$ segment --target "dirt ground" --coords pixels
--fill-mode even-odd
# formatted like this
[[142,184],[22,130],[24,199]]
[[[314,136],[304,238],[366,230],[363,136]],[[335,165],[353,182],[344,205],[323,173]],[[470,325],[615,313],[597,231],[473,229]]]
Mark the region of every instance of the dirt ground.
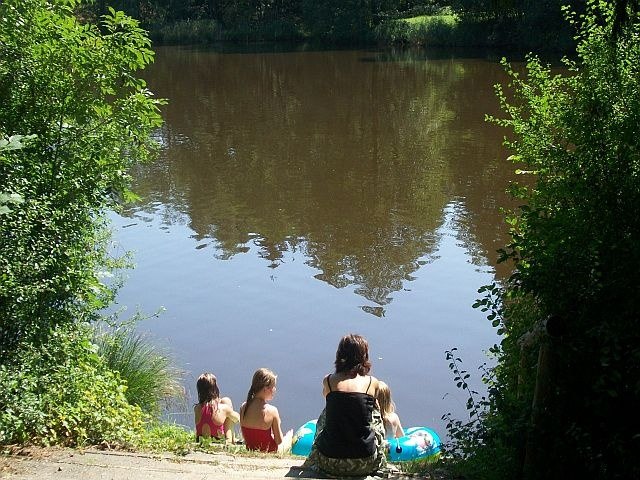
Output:
[[[68,480],[166,480],[179,478],[186,480],[234,480],[291,478],[324,479],[328,477],[300,468],[303,459],[296,457],[255,457],[244,455],[193,453],[183,456],[171,454],[147,454],[118,451],[58,449],[35,449],[31,448],[0,455],[0,478],[10,480],[41,479]],[[424,477],[396,475],[389,478],[397,479],[422,478],[436,480],[437,476]],[[373,480],[378,477],[366,477]]]

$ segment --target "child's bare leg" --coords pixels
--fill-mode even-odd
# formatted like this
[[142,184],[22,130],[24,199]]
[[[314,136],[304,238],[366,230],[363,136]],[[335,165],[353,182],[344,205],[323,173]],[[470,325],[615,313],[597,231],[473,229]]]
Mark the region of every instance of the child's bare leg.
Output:
[[231,418],[227,418],[224,423],[224,425],[225,439],[226,443],[233,443],[234,441],[234,426],[236,422]]
[[292,447],[292,441],[293,431],[291,428],[283,437],[282,443],[278,446],[278,452],[281,453],[285,453],[290,451]]

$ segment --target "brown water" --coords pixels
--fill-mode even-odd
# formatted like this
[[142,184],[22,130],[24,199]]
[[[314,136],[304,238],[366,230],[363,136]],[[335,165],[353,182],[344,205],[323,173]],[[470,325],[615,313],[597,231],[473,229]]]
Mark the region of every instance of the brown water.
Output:
[[[227,53],[180,48],[160,48],[155,65],[146,73],[151,90],[171,103],[164,109],[166,123],[158,137],[163,146],[159,160],[135,172],[135,189],[142,201],[113,218],[115,235],[121,249],[134,251],[137,265],[119,295],[119,304],[132,314],[137,305],[148,314],[163,306],[166,312],[141,324],[158,341],[169,346],[186,373],[185,386],[192,396],[199,372],[214,371],[222,389],[239,408],[256,367],[267,366],[279,375],[276,403],[286,428],[293,428],[318,415],[323,405],[320,379],[331,371],[338,339],[347,332],[358,332],[369,338],[374,374],[390,384],[404,426],[427,425],[444,432],[441,415],[450,411],[464,416],[466,397],[455,388],[444,351],[456,346],[471,374],[487,359],[485,351],[500,339],[482,313],[471,308],[479,287],[495,279],[495,250],[506,241],[499,206],[507,203],[505,190],[513,170],[500,143],[505,132],[483,121],[484,113],[498,113],[492,85],[506,79],[495,59],[461,54],[358,51]],[[189,404],[169,412],[178,422],[192,424]],[[477,374],[472,384],[482,390]]]

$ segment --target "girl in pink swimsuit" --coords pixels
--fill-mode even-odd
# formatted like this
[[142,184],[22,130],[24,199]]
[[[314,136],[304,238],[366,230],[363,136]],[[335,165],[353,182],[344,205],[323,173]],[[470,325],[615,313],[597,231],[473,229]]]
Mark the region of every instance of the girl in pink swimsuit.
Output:
[[204,373],[198,379],[196,384],[199,403],[194,406],[194,415],[196,430],[196,437],[198,441],[202,437],[207,438],[211,437],[224,440],[229,442],[233,442],[233,425],[238,421],[239,417],[238,413],[233,410],[233,406],[231,400],[227,397],[220,398],[216,377],[211,373]]
[[260,368],[254,374],[246,402],[242,406],[240,410],[240,421],[246,449],[268,452],[285,451],[291,448],[292,430],[283,435],[281,428],[281,422],[278,410],[275,406],[266,403],[274,398],[276,387],[276,375],[271,371],[265,368]]

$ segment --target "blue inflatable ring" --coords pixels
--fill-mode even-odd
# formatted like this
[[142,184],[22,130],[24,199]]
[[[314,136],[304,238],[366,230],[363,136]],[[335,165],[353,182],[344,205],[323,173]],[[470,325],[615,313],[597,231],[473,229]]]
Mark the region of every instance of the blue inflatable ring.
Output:
[[[432,429],[425,427],[411,427],[405,429],[405,436],[387,440],[389,445],[388,457],[391,462],[399,462],[420,459],[434,458],[438,456],[440,452],[441,441],[437,433]],[[317,420],[310,420],[303,425],[295,432],[292,442],[292,453],[296,455],[305,456],[309,455],[315,437]]]
[[421,459],[434,458],[438,456],[440,452],[441,441],[437,433],[432,429],[425,427],[411,427],[404,429],[405,436],[388,440],[389,446],[388,458],[392,462],[397,462]]
[[307,456],[310,454],[311,448],[315,437],[317,420],[314,419],[307,422],[299,428],[297,430],[294,434],[292,440],[292,453],[296,455]]

